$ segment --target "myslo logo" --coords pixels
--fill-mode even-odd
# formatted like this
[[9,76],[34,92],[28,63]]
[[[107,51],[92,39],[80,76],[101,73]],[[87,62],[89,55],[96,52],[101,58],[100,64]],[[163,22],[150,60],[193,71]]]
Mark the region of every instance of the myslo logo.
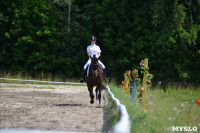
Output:
[[192,127],[188,126],[172,126],[172,131],[190,131],[197,132],[198,130],[196,126]]

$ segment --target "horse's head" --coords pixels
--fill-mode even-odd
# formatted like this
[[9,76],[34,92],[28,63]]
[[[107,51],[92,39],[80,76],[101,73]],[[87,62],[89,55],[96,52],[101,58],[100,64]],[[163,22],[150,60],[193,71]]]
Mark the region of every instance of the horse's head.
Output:
[[99,65],[98,64],[98,60],[99,60],[96,54],[95,54],[91,56],[90,55],[91,61],[91,63],[92,71],[96,77],[98,74],[98,73],[97,69]]
[[98,65],[98,60],[99,60],[96,54],[90,56],[91,60],[91,64],[96,65]]

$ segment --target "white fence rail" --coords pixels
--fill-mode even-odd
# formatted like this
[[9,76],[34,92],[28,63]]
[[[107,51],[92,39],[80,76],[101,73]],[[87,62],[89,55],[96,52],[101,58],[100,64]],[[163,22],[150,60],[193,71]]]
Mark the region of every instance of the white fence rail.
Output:
[[120,119],[115,125],[112,132],[115,133],[130,133],[131,129],[131,123],[130,118],[127,112],[125,105],[119,103],[121,102],[116,98],[114,96],[110,90],[110,89],[107,85],[107,89],[110,96],[112,100],[115,104],[117,108],[118,109],[119,109],[121,117],[120,115]]
[[45,83],[59,84],[65,84],[78,85],[87,85],[84,83],[80,83],[66,82],[58,82],[44,81],[34,80],[30,80],[16,79],[4,78],[0,78],[0,79],[4,80],[8,80],[13,81],[11,80],[15,81],[19,81],[32,82]]

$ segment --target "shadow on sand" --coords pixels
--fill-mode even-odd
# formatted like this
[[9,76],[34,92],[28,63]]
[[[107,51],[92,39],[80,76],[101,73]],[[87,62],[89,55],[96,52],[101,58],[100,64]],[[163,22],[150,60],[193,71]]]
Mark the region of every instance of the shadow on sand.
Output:
[[62,107],[68,107],[66,106],[73,107],[80,106],[81,107],[85,105],[81,104],[54,104],[55,106]]

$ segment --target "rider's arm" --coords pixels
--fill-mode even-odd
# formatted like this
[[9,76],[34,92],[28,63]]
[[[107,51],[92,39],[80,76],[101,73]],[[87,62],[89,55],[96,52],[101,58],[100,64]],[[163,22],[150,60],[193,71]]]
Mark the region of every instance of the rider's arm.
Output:
[[90,58],[91,53],[90,55],[90,52],[87,53]]
[[[100,51],[97,55],[99,58],[101,55]],[[90,52],[87,53],[90,58],[91,53],[90,55]]]
[[100,51],[97,56],[100,57],[101,55]]

